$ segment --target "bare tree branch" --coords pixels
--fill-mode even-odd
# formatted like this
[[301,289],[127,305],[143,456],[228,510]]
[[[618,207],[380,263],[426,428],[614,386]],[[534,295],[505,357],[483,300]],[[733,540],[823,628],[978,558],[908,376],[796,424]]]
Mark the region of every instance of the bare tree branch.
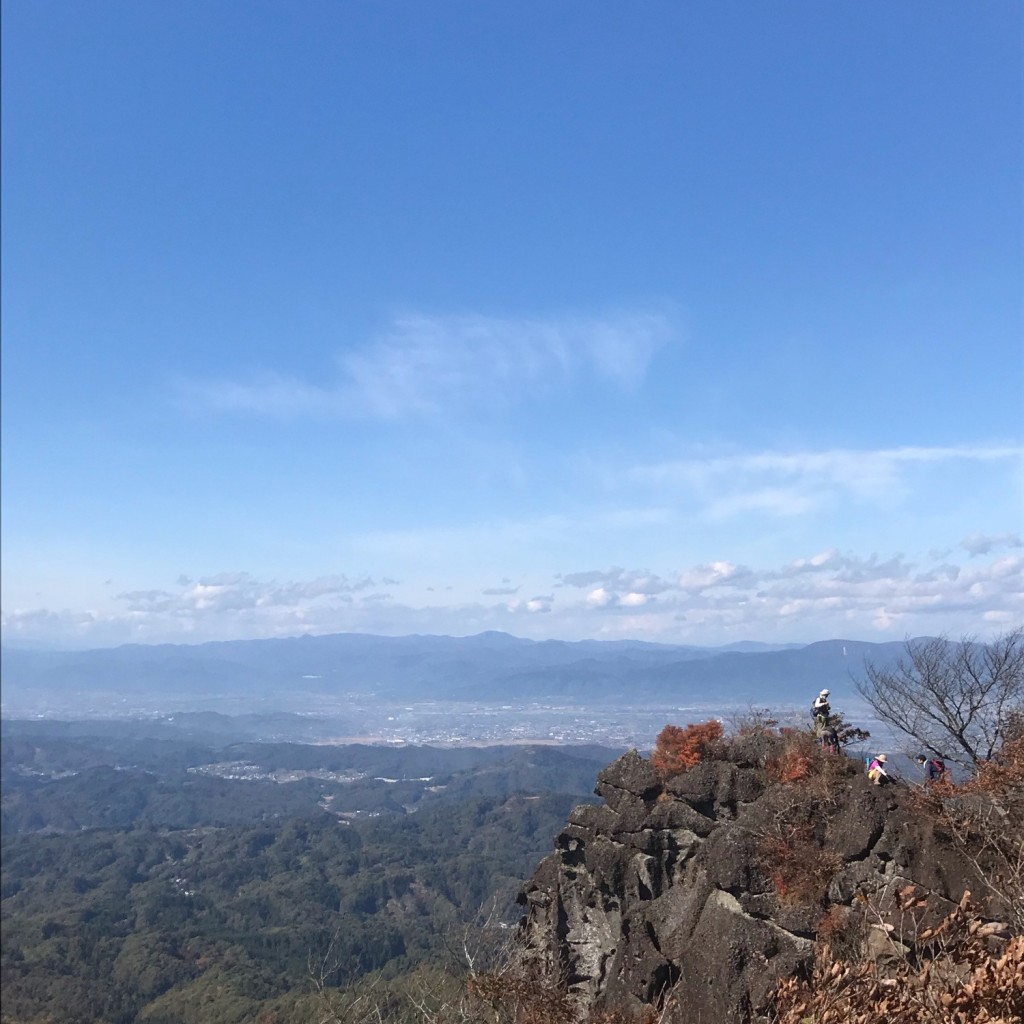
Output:
[[905,653],[891,669],[868,665],[865,678],[857,683],[857,689],[881,718],[945,758],[972,768],[994,756],[1005,738],[1008,724],[1024,710],[1024,627],[1018,627],[986,644],[969,635],[954,643],[945,637],[906,641]]

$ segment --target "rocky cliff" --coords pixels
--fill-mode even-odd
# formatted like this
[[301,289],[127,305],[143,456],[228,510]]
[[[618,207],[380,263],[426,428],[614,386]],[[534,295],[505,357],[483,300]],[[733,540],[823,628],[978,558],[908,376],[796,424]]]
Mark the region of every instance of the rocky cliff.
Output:
[[[878,958],[899,950],[906,921],[898,894],[912,883],[921,897],[915,928],[948,912],[974,884],[971,867],[955,844],[924,813],[910,786],[872,787],[858,763],[843,756],[829,758],[823,771],[793,778],[766,768],[766,750],[754,744],[746,753],[739,744],[724,759],[708,761],[666,781],[633,750],[600,773],[596,790],[605,804],[577,807],[521,897],[526,954],[547,978],[560,978],[584,1010],[614,1009],[627,1015],[657,1007],[663,1024],[742,1024],[766,1018],[779,979],[810,971],[817,940],[826,929],[833,944],[846,940]],[[989,904],[983,911],[997,916],[1001,908]]]

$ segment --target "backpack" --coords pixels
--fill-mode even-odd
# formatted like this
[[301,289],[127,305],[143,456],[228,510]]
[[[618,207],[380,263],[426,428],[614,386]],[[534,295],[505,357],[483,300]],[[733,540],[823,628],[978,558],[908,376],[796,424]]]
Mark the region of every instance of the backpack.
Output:
[[929,761],[939,775],[944,775],[946,771],[946,767],[943,761],[937,758],[934,758]]

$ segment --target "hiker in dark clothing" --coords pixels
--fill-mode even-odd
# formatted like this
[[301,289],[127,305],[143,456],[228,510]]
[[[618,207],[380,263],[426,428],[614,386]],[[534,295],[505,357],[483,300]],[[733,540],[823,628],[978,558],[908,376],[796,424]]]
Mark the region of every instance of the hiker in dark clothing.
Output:
[[925,774],[925,781],[929,783],[939,781],[945,777],[947,769],[943,761],[937,757],[930,758],[922,752],[917,756],[916,760],[923,770]]
[[820,745],[822,750],[827,753],[834,754],[839,754],[840,744],[837,729],[833,726],[826,726],[820,735]]

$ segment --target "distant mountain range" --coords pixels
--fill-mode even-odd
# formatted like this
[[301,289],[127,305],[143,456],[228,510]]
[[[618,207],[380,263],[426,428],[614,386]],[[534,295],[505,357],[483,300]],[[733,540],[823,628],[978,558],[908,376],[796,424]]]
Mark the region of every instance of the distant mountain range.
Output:
[[4,648],[0,653],[5,708],[16,707],[24,697],[119,699],[246,697],[276,699],[282,709],[296,706],[300,698],[357,694],[383,701],[420,701],[427,700],[512,702],[551,700],[597,703],[622,699],[656,701],[710,701],[762,704],[807,703],[826,685],[838,696],[854,694],[854,680],[863,675],[866,663],[889,665],[904,651],[904,644],[833,640],[804,645],[773,645],[748,642],[713,648],[632,641],[531,641],[495,631],[467,637],[417,635],[400,637],[354,634],[204,643],[199,645],[132,645],[76,652]]

